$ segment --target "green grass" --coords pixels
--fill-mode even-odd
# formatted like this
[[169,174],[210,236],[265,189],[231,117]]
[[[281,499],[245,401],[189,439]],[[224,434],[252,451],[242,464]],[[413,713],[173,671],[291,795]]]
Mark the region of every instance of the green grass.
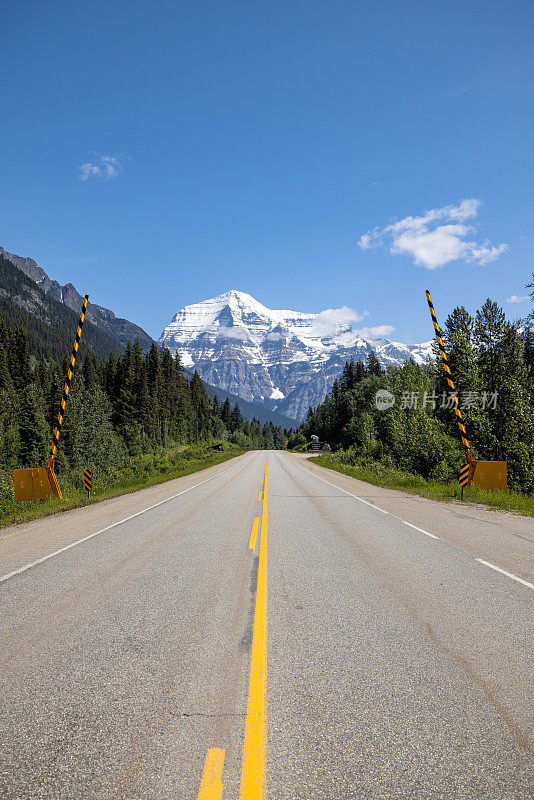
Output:
[[[378,462],[359,462],[352,464],[344,462],[334,454],[315,457],[311,460],[318,465],[331,469],[368,483],[387,488],[400,490],[432,499],[444,501],[461,500],[461,490],[457,482],[447,484],[426,480],[419,476],[386,466]],[[464,502],[517,513],[534,517],[534,497],[513,492],[491,491],[472,486],[464,489]]]
[[208,452],[209,443],[193,445],[182,451],[178,448],[157,455],[150,454],[133,458],[127,464],[100,472],[93,470],[93,490],[89,501],[83,486],[83,471],[56,476],[64,499],[52,498],[42,501],[14,502],[13,470],[0,470],[0,528],[25,522],[60,512],[97,503],[105,499],[132,492],[173,479],[184,476],[226,461],[241,454],[243,450],[228,442],[224,442],[225,453]]

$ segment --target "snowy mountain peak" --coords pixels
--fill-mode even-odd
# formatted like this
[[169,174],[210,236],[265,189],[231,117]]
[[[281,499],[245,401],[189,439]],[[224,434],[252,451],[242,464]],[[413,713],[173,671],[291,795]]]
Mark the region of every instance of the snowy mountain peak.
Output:
[[259,320],[273,327],[291,320],[313,320],[318,315],[287,311],[276,311],[268,308],[256,300],[249,294],[233,289],[214,297],[185,307],[178,311],[170,325],[166,327],[162,334],[162,338],[171,326],[175,323],[199,326],[207,326],[216,324],[219,319],[225,320],[231,318],[234,324],[252,325]]
[[271,409],[276,408],[297,420],[304,416],[309,406],[321,402],[347,359],[365,360],[373,349],[383,365],[399,364],[410,358],[422,363],[431,352],[430,343],[409,346],[381,338],[371,338],[368,331],[353,330],[351,322],[363,318],[350,309],[328,309],[319,313],[309,313],[269,309],[247,293],[233,289],[215,297],[181,308],[163,331],[159,341],[174,353],[178,352],[185,366],[196,368],[202,378],[214,385]]

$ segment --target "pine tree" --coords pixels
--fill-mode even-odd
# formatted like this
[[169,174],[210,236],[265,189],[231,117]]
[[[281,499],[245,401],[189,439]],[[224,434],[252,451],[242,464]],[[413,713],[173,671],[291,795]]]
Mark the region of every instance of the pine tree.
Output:
[[348,361],[346,361],[344,366],[340,380],[340,386],[341,392],[345,393],[352,388],[351,383],[351,375],[350,366]]
[[355,366],[354,376],[355,378],[355,385],[359,383],[364,380],[367,375],[367,371],[365,366],[362,361],[358,361]]
[[12,387],[9,389],[0,389],[0,466],[15,468],[21,466],[20,453],[20,433],[19,429],[20,397]]
[[368,356],[367,369],[367,374],[372,375],[378,376],[384,373],[379,361],[374,351],[375,350],[371,350]]
[[[456,307],[447,318],[443,335],[443,339],[449,363],[457,391],[474,391],[477,387],[478,377],[476,373],[476,358],[472,342],[474,322],[471,316],[464,307]],[[442,365],[441,356],[439,356],[439,374],[443,376],[441,382],[443,390],[447,389],[444,371]]]
[[234,431],[240,430],[243,426],[244,422],[241,412],[240,408],[237,402],[232,410],[231,415],[231,430]]
[[227,429],[231,431],[231,405],[228,397],[227,397],[222,407],[221,418]]
[[20,409],[19,426],[20,448],[20,462],[22,466],[38,466],[45,463],[50,444],[49,429],[45,418],[43,396],[32,383],[20,392]]
[[144,361],[142,348],[138,338],[136,339],[133,346],[133,366],[134,382],[133,389],[135,397],[135,403],[139,422],[143,416],[143,411],[146,410],[146,394],[147,384],[144,366]]
[[10,339],[11,339],[8,351],[8,363],[10,372],[14,385],[17,390],[21,390],[28,385],[30,374],[30,363],[27,338],[24,330],[20,329],[12,333]]
[[488,299],[482,308],[477,312],[474,330],[474,341],[480,367],[482,381],[485,381],[485,388],[493,392],[499,390],[499,386],[506,377],[516,375],[521,368],[521,350],[520,341],[515,327],[507,321],[503,310],[494,302]]
[[11,391],[13,388],[13,381],[9,369],[7,356],[5,348],[1,340],[0,341],[0,390],[4,390]]
[[334,400],[334,402],[337,402],[340,396],[340,386],[339,382],[336,378],[333,383],[332,390],[332,397]]
[[98,385],[89,391],[78,385],[76,394],[73,393],[73,406],[65,425],[65,440],[64,445],[68,455],[69,465],[81,474],[84,467],[88,466],[100,473],[108,467],[125,461],[128,455],[126,448],[113,429],[111,420],[112,408],[107,394]]
[[83,363],[82,373],[83,375],[85,387],[89,390],[93,390],[98,383],[98,372],[95,359],[91,351],[88,351],[85,356]]
[[114,353],[110,353],[104,369],[104,387],[103,387],[113,403],[115,402],[116,375],[117,371],[117,359]]
[[123,358],[119,361],[117,366],[114,392],[116,396],[116,401],[114,409],[114,424],[128,446],[131,455],[136,454],[140,448],[140,432],[137,423],[137,410],[135,404],[135,382],[134,357],[132,345],[128,341]]
[[210,418],[211,402],[203,384],[196,369],[190,384],[191,403],[195,414],[198,427],[198,432],[201,437],[204,434],[209,434],[210,428]]
[[534,331],[530,328],[526,328],[524,335],[524,339],[523,360],[526,368],[528,379],[528,383],[531,391],[534,396]]

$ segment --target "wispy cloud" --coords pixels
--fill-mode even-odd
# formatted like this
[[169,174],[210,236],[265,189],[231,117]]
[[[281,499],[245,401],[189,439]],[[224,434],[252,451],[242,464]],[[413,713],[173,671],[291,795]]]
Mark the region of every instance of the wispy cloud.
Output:
[[530,299],[530,295],[519,296],[515,294],[512,294],[507,300],[508,303],[522,303],[527,301]]
[[357,246],[364,250],[387,245],[392,255],[403,254],[410,256],[416,264],[432,270],[459,259],[483,265],[491,262],[508,249],[508,244],[493,245],[488,240],[478,243],[470,238],[477,228],[469,222],[477,217],[482,203],[477,199],[465,199],[457,204],[427,211],[421,216],[410,216],[381,227],[377,227],[361,236]]
[[92,161],[85,162],[79,166],[79,177],[82,183],[92,178],[104,180],[110,180],[116,178],[123,171],[125,159],[131,161],[131,158],[122,154],[115,156],[109,156],[92,153],[94,157]]

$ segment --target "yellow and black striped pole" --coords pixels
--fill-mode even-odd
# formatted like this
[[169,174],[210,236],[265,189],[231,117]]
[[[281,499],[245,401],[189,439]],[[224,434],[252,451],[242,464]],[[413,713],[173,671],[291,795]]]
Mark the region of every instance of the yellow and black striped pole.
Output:
[[73,371],[81,336],[82,329],[87,308],[89,295],[85,295],[83,302],[75,339],[71,356],[65,384],[59,410],[56,428],[55,428],[51,450],[51,455],[49,461],[49,466],[53,466],[53,464],[57,450],[58,443],[63,422],[65,409],[68,396],[73,375]]
[[453,403],[462,442],[466,452],[467,461],[471,462],[473,459],[461,411],[459,407],[459,402],[448,361],[436,315],[429,291],[426,289],[426,295],[429,308],[435,331],[437,341],[442,359],[448,385],[450,389],[450,395]]

